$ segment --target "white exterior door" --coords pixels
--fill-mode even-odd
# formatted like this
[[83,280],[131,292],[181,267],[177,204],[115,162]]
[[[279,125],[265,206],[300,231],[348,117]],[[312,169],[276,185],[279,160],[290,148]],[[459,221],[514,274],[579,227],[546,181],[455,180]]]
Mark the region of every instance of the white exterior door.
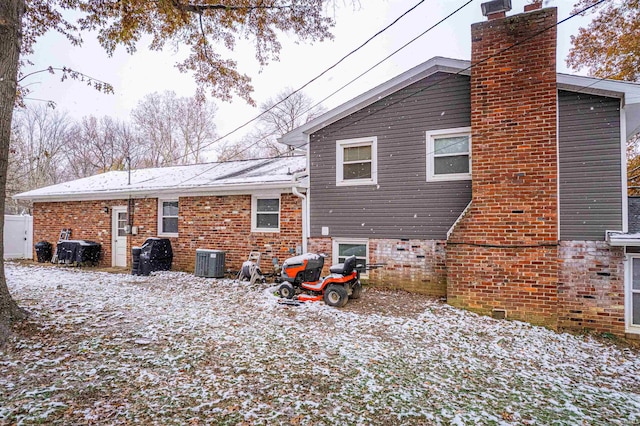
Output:
[[112,266],[127,267],[127,236],[125,228],[127,224],[127,208],[123,206],[112,208]]

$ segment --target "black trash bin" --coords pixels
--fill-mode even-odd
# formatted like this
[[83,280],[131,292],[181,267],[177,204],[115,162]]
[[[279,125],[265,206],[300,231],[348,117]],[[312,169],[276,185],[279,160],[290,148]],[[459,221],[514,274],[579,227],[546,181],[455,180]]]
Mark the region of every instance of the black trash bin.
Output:
[[149,272],[170,270],[173,256],[171,244],[170,240],[165,238],[148,238],[142,246],[141,248],[139,268],[139,275],[149,275]]
[[52,257],[52,244],[46,241],[41,241],[35,244],[35,249],[38,263],[43,263],[51,261]]
[[134,275],[139,275],[140,273],[140,256],[142,249],[141,247],[132,247],[132,269],[131,274]]

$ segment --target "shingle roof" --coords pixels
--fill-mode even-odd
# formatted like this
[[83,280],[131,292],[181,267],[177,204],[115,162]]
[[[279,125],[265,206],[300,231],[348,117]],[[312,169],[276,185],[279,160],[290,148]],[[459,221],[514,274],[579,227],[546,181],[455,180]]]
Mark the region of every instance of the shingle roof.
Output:
[[306,170],[306,158],[298,156],[272,159],[249,160],[132,170],[130,185],[128,171],[113,171],[25,192],[15,195],[14,198],[37,201],[89,200],[93,199],[124,198],[129,196],[144,197],[157,196],[163,194],[213,194],[229,192],[248,192],[264,189],[289,188],[293,183],[293,174]]

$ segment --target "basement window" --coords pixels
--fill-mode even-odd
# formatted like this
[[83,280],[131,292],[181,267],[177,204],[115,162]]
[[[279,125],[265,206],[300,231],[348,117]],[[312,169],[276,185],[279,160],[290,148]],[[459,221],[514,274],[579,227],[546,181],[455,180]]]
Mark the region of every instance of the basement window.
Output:
[[252,232],[279,232],[280,208],[280,197],[278,196],[272,197],[252,196]]
[[[333,263],[335,264],[340,263],[344,263],[346,258],[353,255],[356,255],[356,265],[362,265],[365,269],[368,262],[368,239],[333,239],[332,245]],[[366,277],[366,270],[360,275]]]
[[368,185],[377,183],[377,137],[368,137],[355,139],[341,140],[336,141],[336,186]]
[[158,235],[166,237],[178,237],[178,200],[168,200],[158,199]]
[[471,180],[471,129],[467,127],[432,131],[426,132],[427,166],[427,181]]

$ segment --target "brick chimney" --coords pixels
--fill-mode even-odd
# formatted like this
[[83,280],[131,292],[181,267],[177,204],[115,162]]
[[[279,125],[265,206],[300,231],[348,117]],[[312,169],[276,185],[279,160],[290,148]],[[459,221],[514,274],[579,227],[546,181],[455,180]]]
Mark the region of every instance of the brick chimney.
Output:
[[466,307],[484,313],[498,312],[509,317],[555,327],[557,303],[557,251],[558,229],[557,164],[556,8],[537,9],[525,13],[491,20],[472,25],[471,113],[472,137],[472,205],[449,238],[447,247],[448,299],[451,304]]

